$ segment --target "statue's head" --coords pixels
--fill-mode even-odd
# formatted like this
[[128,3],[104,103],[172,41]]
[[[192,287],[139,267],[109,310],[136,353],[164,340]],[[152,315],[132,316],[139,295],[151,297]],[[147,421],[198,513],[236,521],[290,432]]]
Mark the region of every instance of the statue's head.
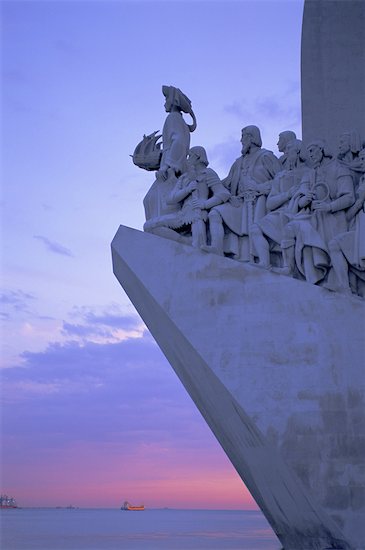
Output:
[[365,172],[365,148],[364,148],[362,149],[361,149],[358,156],[361,170],[364,172]]
[[162,88],[162,92],[166,99],[165,104],[165,108],[167,112],[171,112],[171,107],[174,106],[185,113],[190,113],[191,109],[191,102],[189,99],[180,89],[173,86],[169,86],[163,85]]
[[243,127],[242,132],[241,142],[242,146],[242,154],[245,155],[250,149],[253,144],[258,147],[262,147],[262,141],[260,131],[258,127],[254,125]]
[[330,157],[332,156],[328,150],[327,151],[327,146],[324,140],[318,139],[320,140],[314,140],[310,142],[307,146],[307,151],[309,160],[314,167],[320,163],[324,157]]
[[360,137],[357,131],[348,131],[342,133],[339,137],[339,141],[338,148],[340,156],[343,156],[350,152],[356,155],[360,151],[361,147],[361,142]]
[[195,115],[193,111],[191,101],[180,89],[173,86],[162,85],[162,92],[166,99],[165,104],[165,108],[166,112],[171,112],[173,107],[177,110],[188,114],[192,117],[193,121],[193,125],[188,125],[191,133],[196,129],[196,120]]
[[285,153],[288,143],[296,139],[296,135],[294,131],[286,130],[288,131],[284,131],[279,134],[279,138],[277,144],[279,152]]
[[201,146],[195,146],[191,148],[190,149],[188,153],[188,163],[193,165],[199,162],[200,162],[206,166],[208,166],[209,163],[205,149]]
[[293,167],[297,164],[299,159],[304,161],[305,156],[302,149],[303,145],[301,140],[295,138],[288,142],[286,146],[287,161],[289,165]]

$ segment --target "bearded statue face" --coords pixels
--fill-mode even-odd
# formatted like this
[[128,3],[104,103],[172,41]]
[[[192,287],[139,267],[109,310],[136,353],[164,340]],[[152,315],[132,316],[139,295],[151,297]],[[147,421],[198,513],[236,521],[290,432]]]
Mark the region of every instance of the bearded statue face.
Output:
[[339,141],[339,147],[338,145],[339,153],[342,155],[346,155],[351,150],[350,143],[350,137],[348,134],[344,134],[340,136]]
[[279,134],[279,138],[277,144],[277,145],[279,152],[283,153],[285,151],[286,145],[286,141],[285,137],[281,134]]
[[243,155],[247,154],[250,149],[252,142],[252,135],[243,130],[242,133],[241,141],[242,147],[241,151],[242,155]]

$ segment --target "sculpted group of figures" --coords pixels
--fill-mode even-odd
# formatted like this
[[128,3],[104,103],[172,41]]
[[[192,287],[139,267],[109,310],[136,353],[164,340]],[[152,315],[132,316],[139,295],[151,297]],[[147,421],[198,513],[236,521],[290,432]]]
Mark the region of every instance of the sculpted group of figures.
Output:
[[[227,177],[221,181],[214,169],[209,168],[206,150],[200,146],[190,147],[190,133],[196,129],[196,120],[189,98],[174,86],[163,86],[167,116],[162,133],[162,149],[155,133],[145,137],[137,147],[133,159],[135,164],[148,170],[157,170],[156,179],[144,199],[146,218],[145,231],[199,248],[203,251],[231,257],[240,261],[248,261],[257,266],[349,294],[353,293],[365,297],[365,150],[355,132],[344,132],[339,138],[339,146],[336,156],[328,152],[325,142],[319,139],[307,144],[305,151],[302,143],[291,130],[279,134],[278,149],[282,155],[278,158],[263,147],[259,128],[252,125],[243,128],[241,140],[242,148],[241,155],[233,164]],[[193,125],[186,123],[181,113],[191,114]]]

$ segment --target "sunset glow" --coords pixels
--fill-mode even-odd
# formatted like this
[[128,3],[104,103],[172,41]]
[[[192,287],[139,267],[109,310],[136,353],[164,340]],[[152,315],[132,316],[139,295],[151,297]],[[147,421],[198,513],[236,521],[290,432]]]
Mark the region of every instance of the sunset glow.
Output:
[[120,507],[124,500],[150,507],[236,509],[257,509],[247,490],[112,274],[110,243],[120,223],[141,230],[144,219],[142,202],[154,175],[134,166],[129,156],[144,134],[162,128],[164,117],[162,84],[179,86],[191,99],[199,123],[191,145],[205,145],[211,165],[223,178],[240,152],[241,127],[253,123],[261,127],[265,147],[277,153],[277,135],[288,128],[300,133],[300,94],[299,71],[302,0],[209,2],[109,1],[29,1],[2,1],[3,114],[3,222],[2,261],[4,290],[1,295],[3,332],[1,491],[15,497],[20,506],[53,506]]

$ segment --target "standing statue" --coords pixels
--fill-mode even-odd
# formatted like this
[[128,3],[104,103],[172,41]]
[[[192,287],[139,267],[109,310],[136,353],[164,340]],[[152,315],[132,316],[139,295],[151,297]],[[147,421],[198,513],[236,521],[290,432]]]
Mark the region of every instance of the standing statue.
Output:
[[[177,211],[179,206],[167,204],[166,198],[170,193],[175,184],[177,179],[186,169],[186,160],[190,144],[190,133],[196,129],[196,119],[189,98],[178,88],[171,86],[162,86],[162,92],[166,99],[165,104],[165,109],[168,114],[164,124],[162,135],[162,152],[159,164],[159,168],[156,174],[156,179],[147,193],[144,199],[144,204],[146,220],[144,227],[144,231],[155,232],[159,217]],[[190,114],[193,120],[193,125],[188,125],[183,118],[182,113],[186,113]]]
[[177,206],[177,211],[159,217],[155,223],[155,232],[163,236],[182,243],[191,244],[195,247],[199,248],[207,243],[206,230],[206,222],[209,209],[229,199],[230,193],[222,184],[216,172],[208,167],[209,163],[205,149],[200,146],[194,146],[189,151],[186,166],[186,171],[178,178],[172,191],[166,198],[166,204]]
[[280,133],[279,136],[277,144],[279,152],[284,153],[279,158],[279,160],[283,167],[286,168],[286,163],[288,155],[287,147],[290,142],[296,139],[296,135],[294,131],[288,130],[287,130]]
[[[242,155],[233,164],[227,177],[221,182],[229,189],[231,196],[229,201],[212,208],[209,213],[209,224],[211,239],[210,245],[201,247],[203,250],[221,255],[225,252],[242,261],[250,261],[250,252],[248,239],[250,226],[266,214],[266,197],[269,193],[271,188],[271,181],[282,168],[278,160],[271,151],[262,148],[262,142],[259,128],[255,126],[248,126],[242,129]],[[245,237],[244,241],[239,242],[241,237]],[[227,237],[225,242],[225,233]]]
[[284,228],[284,238],[282,242],[284,265],[281,272],[290,275],[294,273],[295,264],[300,274],[309,282],[315,284],[324,280],[330,268],[330,259],[328,247],[329,241],[339,234],[347,231],[347,222],[345,210],[354,203],[354,189],[352,177],[348,168],[330,156],[323,141],[319,140],[309,144],[307,148],[308,156],[313,168],[303,177],[298,193],[294,197],[300,210]]
[[301,154],[302,144],[301,140],[294,139],[287,144],[286,149],[286,169],[278,173],[275,177],[272,183],[272,187],[268,196],[266,206],[270,212],[260,220],[251,226],[250,235],[254,251],[254,256],[258,257],[259,262],[254,265],[268,269],[271,269],[270,252],[281,251],[280,245],[284,237],[284,230],[285,226],[297,210],[295,200],[291,200],[298,190],[301,181],[304,175],[309,170],[301,160]]
[[349,269],[351,274],[355,280],[353,285],[354,291],[358,291],[358,284],[363,280],[362,291],[364,291],[365,281],[365,173],[365,149],[362,149],[359,154],[359,165],[363,173],[357,191],[357,199],[353,205],[346,211],[346,216],[350,224],[349,231],[339,234],[329,242],[329,251],[333,267],[339,283],[339,291],[349,294],[352,293],[349,280]]

